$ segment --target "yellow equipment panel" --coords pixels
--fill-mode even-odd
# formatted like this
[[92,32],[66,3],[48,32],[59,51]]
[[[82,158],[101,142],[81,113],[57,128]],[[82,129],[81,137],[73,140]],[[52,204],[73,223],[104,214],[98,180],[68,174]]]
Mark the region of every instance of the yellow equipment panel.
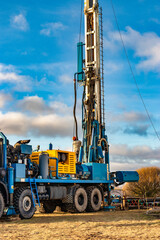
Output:
[[[63,154],[65,155],[65,160],[64,162],[60,162],[59,160],[58,167],[58,174],[76,174],[76,157],[74,152],[65,151],[61,150],[48,150],[46,151],[42,151],[49,154],[49,157],[55,157],[59,159],[59,156]],[[52,172],[52,176],[56,177],[56,160],[54,159],[49,159],[49,168],[55,172]],[[33,152],[31,155],[31,161],[37,163],[39,166],[39,155],[43,152],[41,151],[37,152]]]

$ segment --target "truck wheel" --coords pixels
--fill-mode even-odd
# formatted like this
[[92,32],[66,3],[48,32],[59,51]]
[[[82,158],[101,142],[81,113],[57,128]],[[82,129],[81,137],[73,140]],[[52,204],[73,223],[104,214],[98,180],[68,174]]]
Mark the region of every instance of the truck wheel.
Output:
[[53,213],[54,212],[56,208],[56,203],[55,205],[54,201],[46,201],[44,202],[43,203],[43,208],[46,214],[47,213]]
[[88,197],[88,202],[87,209],[85,209],[89,212],[95,212],[100,210],[102,201],[102,196],[101,192],[97,187],[91,186],[89,187],[86,188],[86,189]]
[[67,204],[63,203],[64,204],[61,204],[60,208],[61,206],[61,211],[63,212],[67,212]]
[[76,212],[81,213],[85,211],[87,206],[88,200],[87,194],[84,188],[80,187],[76,188],[78,187],[76,186],[73,192],[73,196],[72,194],[73,200],[73,204],[67,204],[67,210],[71,212]]
[[3,196],[1,192],[0,193],[0,219],[2,217],[4,210],[5,205]]
[[14,205],[16,213],[20,215],[18,216],[22,219],[28,219],[32,218],[35,212],[35,208],[33,203],[32,198],[31,190],[26,188],[20,188],[16,190],[14,194]]

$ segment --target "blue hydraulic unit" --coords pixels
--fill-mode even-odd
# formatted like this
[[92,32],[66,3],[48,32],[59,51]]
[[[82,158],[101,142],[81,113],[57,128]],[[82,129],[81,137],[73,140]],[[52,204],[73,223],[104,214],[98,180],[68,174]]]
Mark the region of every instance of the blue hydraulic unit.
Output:
[[129,171],[117,171],[116,174],[116,181],[121,183],[124,182],[135,182],[133,181],[137,182],[139,180],[139,176],[138,172],[132,171],[127,172]]
[[82,82],[84,79],[84,72],[83,67],[84,63],[83,54],[83,48],[84,44],[83,42],[79,42],[78,44],[77,42],[77,80],[78,82]]

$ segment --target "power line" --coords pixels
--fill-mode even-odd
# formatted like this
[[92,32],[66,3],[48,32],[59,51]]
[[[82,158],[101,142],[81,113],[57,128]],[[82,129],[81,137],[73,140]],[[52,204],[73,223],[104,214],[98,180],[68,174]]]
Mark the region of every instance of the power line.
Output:
[[132,68],[127,52],[122,36],[118,22],[118,21],[115,11],[112,0],[110,0],[112,8],[116,23],[120,37],[123,47],[127,60],[129,67],[135,83],[139,95],[145,110],[151,125],[159,141],[160,141],[160,137],[155,127],[150,115],[145,103],[142,96],[137,82]]

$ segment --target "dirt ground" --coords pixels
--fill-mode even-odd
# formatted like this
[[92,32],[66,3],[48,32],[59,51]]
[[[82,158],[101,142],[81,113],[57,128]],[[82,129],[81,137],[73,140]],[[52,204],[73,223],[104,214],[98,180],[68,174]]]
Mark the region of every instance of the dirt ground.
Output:
[[36,213],[32,219],[28,220],[21,220],[17,217],[14,217],[0,220],[0,240],[10,239],[14,240],[15,239],[25,240],[32,239],[34,240],[39,239],[39,240],[43,239],[70,240],[74,239],[77,240],[90,240],[111,239],[115,240],[130,239],[146,239],[160,239],[160,219],[145,215],[146,211],[142,210],[132,210],[128,211],[117,211],[107,212],[101,211],[96,213],[73,214],[58,212],[53,213],[55,214],[48,214]]

